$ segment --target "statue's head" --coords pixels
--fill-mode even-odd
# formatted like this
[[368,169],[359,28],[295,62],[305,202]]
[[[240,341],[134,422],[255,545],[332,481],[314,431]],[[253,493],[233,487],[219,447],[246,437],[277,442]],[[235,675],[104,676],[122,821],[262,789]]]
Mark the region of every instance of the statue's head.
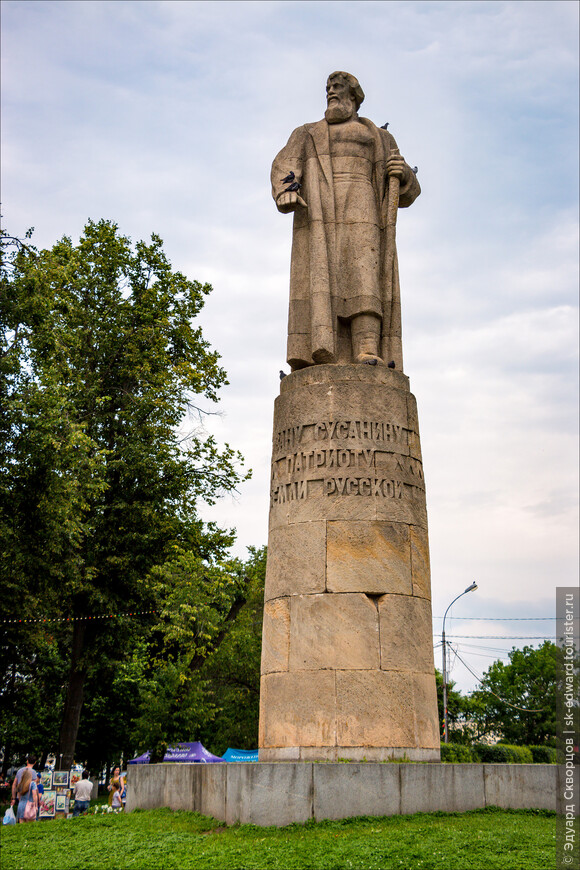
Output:
[[343,71],[336,71],[329,75],[326,86],[327,102],[326,120],[330,123],[346,120],[356,114],[365,96],[363,91],[357,79],[352,75]]

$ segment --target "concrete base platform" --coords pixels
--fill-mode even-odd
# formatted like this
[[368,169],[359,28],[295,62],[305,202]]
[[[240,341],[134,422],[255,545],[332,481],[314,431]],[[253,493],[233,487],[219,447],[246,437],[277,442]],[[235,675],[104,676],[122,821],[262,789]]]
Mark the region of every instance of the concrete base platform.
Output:
[[339,819],[367,815],[378,816],[440,811],[458,812],[490,806],[513,809],[541,809],[556,810],[557,765],[463,764],[363,763],[260,762],[254,763],[181,764],[135,765],[128,768],[127,811],[162,807],[199,812],[230,824],[241,823],[262,826],[282,826],[311,819]]

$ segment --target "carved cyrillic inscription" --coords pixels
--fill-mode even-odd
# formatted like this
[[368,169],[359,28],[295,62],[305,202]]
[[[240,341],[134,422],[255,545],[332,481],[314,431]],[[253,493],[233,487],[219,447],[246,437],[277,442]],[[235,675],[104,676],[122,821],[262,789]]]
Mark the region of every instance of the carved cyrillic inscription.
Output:
[[274,463],[279,477],[285,474],[289,475],[328,468],[370,468],[374,466],[374,450],[361,448],[342,449],[338,448],[294,452],[285,456]]
[[357,495],[376,496],[388,498],[403,498],[403,483],[399,481],[376,478],[367,478],[338,477],[334,478],[329,478],[324,481],[324,495]]
[[391,421],[355,420],[327,420],[285,428],[277,432],[274,439],[274,452],[272,469],[271,505],[278,505],[314,497],[372,497],[384,499],[424,499],[423,469],[420,460],[410,455],[409,445],[413,445],[419,437],[415,432]]
[[396,460],[396,469],[404,473],[409,474],[417,478],[421,481],[424,480],[423,473],[422,463],[418,460],[409,456],[401,457],[403,456],[398,456]]
[[271,492],[271,505],[276,504],[282,504],[293,501],[302,500],[307,497],[307,481],[303,480],[273,486]]
[[274,441],[274,453],[279,453],[294,449],[300,442],[302,437],[302,433],[304,429],[304,425],[298,426],[282,430],[276,433]]
[[391,421],[351,420],[330,420],[299,425],[280,430],[274,436],[274,454],[277,458],[282,453],[294,452],[302,443],[339,440],[357,440],[361,442],[375,441],[379,444],[391,444],[406,447],[413,439],[414,433],[403,426]]
[[394,423],[356,420],[350,421],[329,421],[314,424],[314,440],[335,439],[352,439],[382,441],[400,441],[405,438],[406,430],[401,426]]

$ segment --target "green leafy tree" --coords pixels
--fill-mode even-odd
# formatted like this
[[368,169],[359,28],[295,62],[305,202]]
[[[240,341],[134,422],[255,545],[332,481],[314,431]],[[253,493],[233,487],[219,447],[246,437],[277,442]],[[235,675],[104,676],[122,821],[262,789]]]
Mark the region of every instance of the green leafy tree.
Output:
[[148,630],[130,645],[124,648],[124,655],[120,660],[105,659],[94,674],[88,674],[85,692],[86,698],[76,743],[76,759],[95,772],[114,767],[121,760],[133,757],[133,743],[131,731],[135,717],[139,714],[142,684],[146,665],[146,659]]
[[168,746],[198,738],[212,751],[221,754],[233,741],[239,748],[252,748],[257,745],[262,621],[266,550],[250,548],[250,557],[245,563],[237,559],[226,561],[200,560],[190,553],[178,551],[165,564],[154,569],[152,574],[159,603],[159,619],[138,659],[140,664],[138,714],[132,728],[133,746],[140,752],[150,749],[152,760],[161,760]]
[[133,727],[134,745],[140,752],[149,749],[153,761],[161,759],[168,746],[198,738],[213,752],[221,755],[230,744],[242,749],[257,747],[258,728],[261,643],[266,553],[265,548],[249,548],[249,560],[210,563],[196,558],[191,553],[179,552],[164,565],[154,569],[155,586],[160,602],[159,620],[152,631],[149,643],[141,658],[139,714]]
[[509,654],[509,664],[495,661],[484,675],[480,688],[470,695],[470,714],[478,729],[479,735],[494,733],[500,735],[507,743],[517,745],[549,745],[554,743],[556,732],[556,690],[561,650],[552,642],[546,641],[538,648],[526,646],[522,649],[513,648]]
[[240,749],[255,749],[258,745],[258,731],[264,590],[267,552],[266,547],[258,548],[250,547],[248,561],[236,563],[238,574],[244,578],[245,601],[235,620],[228,623],[223,640],[202,666],[201,675],[206,682],[207,692],[217,710],[215,719],[205,724],[200,731],[201,739],[217,754],[222,755],[229,746]]
[[159,603],[159,619],[153,627],[151,639],[147,652],[147,665],[143,673],[140,708],[141,714],[135,724],[134,732],[136,744],[151,749],[153,761],[161,760],[168,746],[190,738],[191,734],[198,733],[203,724],[215,717],[216,707],[206,692],[206,685],[199,672],[204,660],[223,640],[228,622],[234,620],[245,600],[243,578],[237,577],[231,565],[218,560],[202,559],[193,552],[177,549],[172,557],[152,571],[153,588]]
[[46,757],[48,748],[56,746],[55,735],[58,735],[59,719],[63,699],[62,686],[66,680],[67,664],[54,638],[52,629],[42,624],[31,623],[27,627],[3,626],[9,630],[3,631],[3,644],[9,639],[11,644],[9,657],[4,651],[4,659],[10,659],[9,667],[0,674],[0,729],[4,751],[3,774],[13,761],[23,757],[28,752],[34,752],[40,760]]
[[4,620],[0,650],[0,722],[4,745],[4,770],[13,758],[33,748],[39,756],[47,742],[55,748],[58,735],[58,712],[62,706],[65,665],[59,642],[63,627],[57,624],[28,622],[42,616],[54,616],[56,612],[43,594],[48,586],[57,591],[68,575],[67,553],[75,549],[82,536],[84,488],[98,492],[101,457],[94,453],[82,427],[66,414],[66,384],[37,379],[30,335],[34,330],[42,331],[47,313],[47,295],[33,273],[40,255],[30,243],[31,229],[24,241],[1,231],[0,240],[0,595]]
[[[227,445],[222,449],[199,427],[184,438],[183,426],[199,408],[197,396],[216,402],[219,388],[227,382],[216,351],[211,350],[195,321],[211,288],[172,270],[157,236],[133,246],[111,221],[88,222],[77,246],[66,236],[49,250],[40,251],[3,233],[2,286],[0,317],[2,328],[0,446],[1,485],[0,494],[1,596],[8,618],[69,615],[74,620],[57,626],[53,636],[69,671],[62,687],[62,711],[58,753],[64,767],[73,760],[86,689],[131,651],[155,620],[85,620],[84,615],[154,610],[160,601],[152,569],[173,559],[176,546],[199,561],[223,558],[234,534],[201,523],[196,508],[199,499],[212,503],[222,493],[235,489],[241,480],[240,456]],[[30,678],[19,652],[26,632],[15,625],[9,643],[2,649],[4,672],[17,671],[23,684]]]

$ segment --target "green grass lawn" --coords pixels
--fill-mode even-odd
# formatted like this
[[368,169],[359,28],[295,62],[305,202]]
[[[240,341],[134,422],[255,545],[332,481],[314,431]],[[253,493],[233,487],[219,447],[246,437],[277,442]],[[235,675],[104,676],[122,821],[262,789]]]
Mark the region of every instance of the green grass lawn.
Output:
[[215,820],[193,813],[163,809],[120,815],[92,816],[2,827],[2,870],[99,870],[203,868],[210,870],[249,870],[267,868],[317,870],[352,868],[359,870],[408,870],[541,870],[555,867],[555,842],[556,814],[545,811],[507,811],[490,808],[458,814],[440,813],[316,822],[279,828],[262,828],[248,825],[225,827]]

